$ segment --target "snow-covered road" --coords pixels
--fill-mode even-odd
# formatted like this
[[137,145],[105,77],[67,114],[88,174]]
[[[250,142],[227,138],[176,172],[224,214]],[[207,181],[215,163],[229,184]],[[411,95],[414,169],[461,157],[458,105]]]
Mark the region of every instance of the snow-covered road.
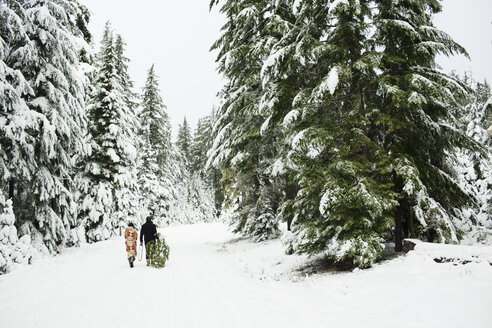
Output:
[[285,256],[278,241],[253,246],[246,242],[226,243],[234,237],[221,223],[174,227],[163,231],[171,248],[170,259],[165,269],[147,268],[142,260],[131,270],[127,262],[122,238],[66,250],[60,257],[42,259],[33,266],[19,268],[10,274],[0,276],[0,328],[125,327],[267,328],[364,327],[475,327],[491,327],[492,317],[489,307],[492,302],[492,267],[486,263],[472,263],[465,265],[437,264],[431,260],[412,255],[359,272],[332,275],[326,274],[291,281],[293,276],[285,275],[294,258]]

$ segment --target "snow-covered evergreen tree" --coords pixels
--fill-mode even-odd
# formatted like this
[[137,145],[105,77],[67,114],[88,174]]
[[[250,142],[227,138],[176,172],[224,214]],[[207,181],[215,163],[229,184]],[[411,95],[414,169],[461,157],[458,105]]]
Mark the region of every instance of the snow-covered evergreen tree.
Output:
[[132,110],[132,104],[127,103],[128,94],[122,84],[125,80],[126,69],[119,66],[122,62],[121,55],[117,51],[112,33],[107,24],[100,53],[94,94],[89,109],[89,117],[91,121],[90,130],[92,151],[87,160],[84,172],[79,177],[80,188],[83,195],[83,199],[80,209],[81,224],[86,230],[87,240],[91,242],[107,239],[126,223],[131,220],[139,219],[138,194],[136,167],[136,147],[138,143],[135,129],[138,125],[135,121],[135,116]]
[[[451,109],[467,91],[459,81],[437,71],[434,56],[467,53],[446,34],[432,27],[432,15],[441,9],[438,1],[309,1],[245,1],[223,1],[222,10],[230,20],[223,28],[224,33],[214,46],[219,51],[219,69],[229,81],[223,91],[223,100],[214,129],[215,138],[208,163],[221,168],[226,192],[235,209],[235,222],[238,230],[253,232],[264,224],[258,220],[273,212],[279,220],[293,221],[294,237],[290,242],[297,252],[313,253],[324,252],[337,261],[363,267],[371,266],[382,253],[382,243],[390,231],[395,237],[398,250],[403,237],[413,236],[429,240],[456,242],[460,236],[456,224],[459,209],[471,199],[457,182],[451,155],[458,148],[478,149],[477,144],[453,127]],[[277,195],[265,201],[260,195]],[[213,6],[222,1],[212,1]]]
[[142,141],[142,145],[139,153],[140,163],[138,172],[139,182],[141,192],[143,207],[147,212],[152,214],[158,223],[165,220],[169,206],[169,201],[170,189],[173,187],[169,180],[169,167],[170,153],[173,149],[171,143],[171,127],[166,108],[160,95],[159,83],[154,68],[153,64],[149,71],[143,92],[140,119]]
[[176,144],[183,155],[186,161],[189,163],[191,158],[191,149],[192,141],[191,130],[187,122],[186,117],[185,117],[182,124],[179,125],[178,133],[177,138]]
[[[31,110],[26,103],[26,99],[32,95],[33,91],[23,74],[20,64],[24,58],[31,56],[33,49],[26,31],[24,23],[25,17],[25,10],[18,2],[2,1],[0,5],[0,115],[0,171],[1,191],[12,198],[15,194],[14,188],[18,188],[17,183],[23,180],[31,181],[36,165],[34,155],[33,138],[26,134],[25,130],[35,130],[37,126],[37,120],[30,117],[36,117],[37,113]],[[15,47],[19,47],[21,51],[15,52]]]
[[200,119],[199,120],[194,134],[190,152],[190,167],[192,172],[198,172],[202,178],[207,178],[206,167],[206,163],[208,158],[207,153],[210,148],[212,144],[212,128],[213,128],[210,115]]
[[123,89],[123,93],[124,101],[128,108],[127,116],[129,117],[129,124],[132,124],[131,128],[137,131],[138,129],[138,121],[135,116],[138,105],[137,99],[138,95],[133,91],[134,87],[134,83],[130,76],[128,72],[128,64],[130,60],[126,57],[124,53],[126,44],[123,39],[121,35],[117,34],[114,40],[114,44],[116,60],[116,71]]
[[[392,211],[396,204],[389,180],[391,170],[389,161],[383,150],[371,137],[371,121],[379,118],[370,96],[373,92],[370,83],[374,76],[374,54],[371,50],[367,37],[369,27],[370,9],[368,1],[344,1],[331,4],[328,8],[317,11],[317,4],[308,2],[299,8],[299,20],[305,15],[304,22],[317,22],[318,26],[310,31],[300,30],[302,43],[296,46],[297,65],[304,66],[306,76],[292,102],[293,108],[284,118],[284,123],[290,130],[286,138],[291,148],[287,155],[287,167],[299,188],[294,200],[286,202],[284,206],[294,219],[293,230],[296,236],[292,246],[299,252],[315,253],[324,252],[338,262],[346,262],[364,268],[375,262],[382,251],[381,244],[387,231],[391,227]],[[302,46],[312,50],[309,58]],[[324,14],[325,18],[317,18]]]
[[190,176],[187,189],[188,195],[188,202],[191,206],[193,210],[194,216],[193,221],[198,222],[208,222],[213,220],[216,216],[214,193],[214,191],[211,185],[208,181],[204,179],[196,172]]
[[471,73],[466,73],[464,77],[457,77],[473,91],[458,104],[454,115],[458,123],[457,126],[466,133],[469,137],[483,145],[488,149],[480,152],[463,149],[457,150],[452,158],[454,162],[460,183],[461,187],[474,198],[474,203],[463,211],[461,216],[467,220],[462,220],[460,228],[469,233],[474,240],[479,239],[485,239],[483,228],[492,228],[492,221],[490,217],[492,210],[492,154],[491,150],[487,145],[489,137],[487,133],[485,120],[488,100],[491,95],[491,89],[487,82],[481,83],[475,81]]
[[[276,147],[275,139],[262,138],[262,127],[269,114],[265,109],[267,103],[262,101],[261,70],[273,44],[278,40],[269,33],[278,33],[275,29],[268,30],[270,21],[275,21],[275,17],[270,1],[212,1],[211,6],[223,3],[221,10],[229,20],[223,28],[224,34],[213,44],[213,49],[219,50],[218,63],[220,72],[229,80],[222,92],[222,104],[218,111],[214,129],[215,138],[212,147],[208,164],[221,170],[226,198],[226,206],[236,208],[231,223],[235,226],[235,230],[250,236],[265,235],[254,239],[260,240],[276,236],[278,229],[250,229],[255,225],[252,221],[270,219],[277,220],[275,215],[262,216],[266,212],[270,213],[272,209],[261,207],[268,202],[259,202],[263,187],[272,184],[267,169],[271,163],[272,152]],[[276,221],[268,226],[277,227]]]
[[207,166],[208,157],[208,153],[211,148],[214,137],[213,136],[213,128],[215,117],[215,108],[210,115],[200,119],[194,134],[191,150],[191,172],[195,179],[200,178],[202,186],[203,184],[208,189],[207,194],[212,189],[215,210],[220,211],[224,198],[220,179],[221,175],[220,170],[214,167]]
[[452,107],[467,90],[458,80],[435,69],[435,55],[440,54],[448,55],[457,54],[467,55],[465,50],[446,34],[432,26],[432,15],[442,10],[439,2],[413,1],[395,4],[391,1],[376,1],[379,12],[375,18],[377,30],[375,42],[385,47],[380,65],[383,72],[380,78],[379,88],[380,110],[390,119],[379,124],[380,137],[385,149],[391,152],[395,168],[393,181],[396,191],[399,195],[399,205],[395,218],[395,231],[397,247],[401,246],[401,236],[418,237],[432,241],[449,242],[457,242],[460,234],[454,221],[462,219],[456,215],[456,210],[470,202],[470,198],[457,183],[456,177],[448,160],[456,148],[477,149],[476,145],[460,131],[452,127]]
[[[6,2],[7,8],[2,2],[2,9],[11,8],[20,15],[18,19],[9,18],[10,23],[5,26],[9,32],[13,43],[4,43],[5,61],[9,68],[8,72],[21,100],[16,100],[16,110],[9,113],[16,116],[9,128],[14,134],[22,132],[22,146],[27,152],[11,153],[12,157],[22,165],[17,166],[10,182],[9,193],[13,200],[13,208],[16,215],[16,223],[24,234],[30,234],[37,248],[52,252],[59,251],[59,246],[71,241],[70,229],[76,224],[75,202],[73,197],[74,187],[72,180],[74,166],[73,155],[86,153],[83,137],[86,123],[85,106],[85,97],[88,81],[84,79],[83,66],[88,62],[91,51],[88,43],[90,36],[87,32],[87,10],[76,1],[59,0],[22,2],[12,1]],[[29,162],[33,164],[29,170],[22,162],[29,152],[33,157]],[[11,100],[16,98],[10,93]]]
[[201,197],[202,188],[201,185],[201,180],[194,181],[193,176],[190,172],[188,166],[188,161],[177,146],[173,144],[167,161],[164,167],[165,171],[163,177],[163,182],[168,191],[168,213],[164,223],[180,222],[181,223],[192,223],[200,221],[209,220],[208,211],[213,211],[213,201],[207,202],[207,197]]
[[482,123],[488,134],[488,139],[486,142],[487,146],[488,144],[489,149],[492,148],[492,97],[490,97],[484,107],[484,114],[483,123]]
[[[118,219],[118,223],[120,231],[126,227],[128,222],[139,219],[140,211],[139,198],[138,200],[139,190],[137,176],[138,172],[137,163],[137,155],[136,148],[140,142],[139,133],[139,121],[136,114],[138,104],[136,99],[137,95],[133,90],[134,84],[129,75],[128,70],[128,65],[129,59],[124,56],[125,44],[120,34],[114,38],[115,64],[115,69],[121,86],[124,106],[120,119],[121,134],[128,140],[121,142],[122,137],[117,137],[120,141],[119,147],[121,152],[120,159],[120,168],[115,178],[117,188],[115,192],[116,206],[116,210],[115,215]],[[127,144],[130,148],[124,152],[123,150]]]
[[[312,89],[300,90],[293,104],[301,103],[300,110],[294,109],[292,116],[298,134],[290,139],[294,151],[289,158],[293,160],[301,188],[293,207],[296,218],[297,250],[312,252],[327,250],[337,261],[347,260],[358,266],[364,267],[373,264],[382,251],[381,242],[389,229],[394,227],[397,249],[401,249],[402,236],[450,242],[459,240],[455,222],[457,209],[468,202],[469,198],[459,186],[446,160],[455,147],[473,147],[473,142],[451,126],[450,108],[457,101],[454,96],[467,93],[459,82],[437,71],[434,64],[435,54],[464,53],[464,49],[454,42],[444,33],[432,27],[431,18],[440,8],[439,3],[375,1],[376,7],[371,9],[369,1],[336,1],[328,8],[327,18],[334,23],[325,30],[315,53],[325,62],[315,70],[324,69]],[[321,220],[316,212],[317,206],[325,220]],[[304,10],[302,5],[299,14],[314,12]]]
[[38,253],[36,249],[32,247],[31,240],[29,235],[24,235],[19,240],[15,224],[15,216],[13,212],[12,204],[12,200],[6,200],[4,196],[0,193],[0,274],[11,271],[13,263],[25,264],[29,264],[37,257]]
[[189,188],[191,202],[199,209],[200,216],[203,220],[208,221],[214,218],[217,209],[216,202],[216,192],[214,184],[215,175],[219,173],[215,169],[205,166],[208,158],[207,154],[212,144],[212,128],[213,112],[212,115],[199,119],[197,127],[195,131],[190,149],[190,161],[189,165],[191,177]]

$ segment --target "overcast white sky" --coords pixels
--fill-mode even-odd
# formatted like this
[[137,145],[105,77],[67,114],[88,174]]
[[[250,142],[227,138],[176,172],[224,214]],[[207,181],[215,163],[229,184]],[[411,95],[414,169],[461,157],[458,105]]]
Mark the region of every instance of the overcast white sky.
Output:
[[136,91],[140,93],[145,81],[148,70],[153,63],[160,80],[161,95],[167,107],[173,128],[173,135],[177,135],[177,128],[185,116],[194,129],[198,119],[210,113],[216,101],[216,95],[222,85],[221,79],[215,69],[215,55],[209,52],[210,47],[219,35],[219,30],[224,22],[216,10],[209,12],[209,0],[80,0],[92,13],[90,28],[93,35],[95,45],[99,46],[105,22],[109,20],[116,33],[121,34],[127,44],[126,55],[130,59],[129,72],[136,84]]
[[439,62],[445,71],[450,71],[454,69],[461,72],[467,70],[471,70],[478,81],[482,81],[486,78],[489,83],[492,82],[492,0],[443,0],[443,12],[435,16],[434,25],[451,35],[453,39],[465,47],[471,57],[471,61],[462,56],[455,56],[452,58],[439,57]]
[[[154,63],[159,78],[162,95],[173,125],[173,135],[176,135],[178,125],[185,116],[190,124],[195,127],[198,119],[210,113],[213,106],[218,103],[216,96],[222,85],[221,77],[216,72],[215,55],[207,51],[219,35],[224,21],[216,9],[209,13],[209,0],[80,0],[92,13],[90,28],[98,47],[105,22],[109,20],[115,32],[120,33],[127,44],[127,56],[130,60],[130,74],[134,80],[138,93],[143,87],[148,69]],[[440,61],[446,71],[471,69],[478,80],[492,81],[492,0],[443,0],[444,11],[435,18],[435,25],[448,33],[468,50],[472,60],[461,57]]]

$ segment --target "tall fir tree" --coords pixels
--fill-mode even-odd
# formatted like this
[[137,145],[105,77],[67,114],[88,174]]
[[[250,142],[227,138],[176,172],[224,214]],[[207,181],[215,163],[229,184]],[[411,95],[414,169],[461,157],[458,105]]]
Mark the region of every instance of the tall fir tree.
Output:
[[211,147],[212,143],[212,122],[210,116],[207,116],[199,119],[194,135],[190,151],[190,167],[192,172],[197,173],[203,178],[208,178],[208,175],[206,171],[207,153]]
[[[455,152],[453,158],[458,176],[460,186],[469,194],[472,195],[475,201],[473,205],[466,208],[462,211],[461,216],[463,217],[460,228],[465,231],[471,233],[481,239],[485,239],[486,236],[482,228],[490,228],[492,224],[491,214],[492,210],[492,153],[490,147],[486,146],[489,138],[486,128],[485,117],[486,117],[488,100],[491,95],[491,89],[487,82],[482,83],[475,81],[471,72],[466,72],[463,77],[455,76],[473,91],[468,97],[462,97],[453,112],[455,118],[457,123],[456,126],[471,138],[485,147],[489,151],[483,152],[471,151],[467,149],[461,149]],[[478,210],[473,208],[478,206]]]
[[216,210],[222,205],[217,206],[217,202],[221,203],[220,192],[219,186],[214,185],[215,177],[219,172],[215,169],[210,167],[206,167],[207,159],[207,154],[212,144],[212,128],[213,112],[212,115],[203,117],[199,120],[194,134],[190,152],[190,171],[191,175],[190,188],[190,199],[200,210],[201,216],[204,220],[208,221],[212,219],[216,216]]
[[194,136],[191,153],[191,171],[194,175],[198,175],[203,182],[213,191],[214,207],[218,214],[219,213],[223,204],[224,198],[224,193],[221,182],[221,170],[211,166],[207,166],[209,152],[212,146],[214,138],[213,129],[216,116],[216,109],[213,107],[211,114],[199,120]]
[[397,250],[401,250],[403,237],[419,237],[430,241],[449,242],[458,242],[460,232],[455,223],[460,220],[455,211],[470,202],[470,198],[457,183],[450,158],[457,148],[466,148],[478,151],[477,145],[460,131],[452,127],[453,120],[450,109],[467,90],[460,82],[436,69],[435,59],[437,54],[449,55],[460,54],[467,56],[466,51],[445,33],[432,26],[432,16],[442,10],[441,4],[437,1],[416,0],[397,3],[390,1],[376,1],[377,13],[374,18],[377,31],[375,37],[376,44],[383,46],[385,50],[381,55],[380,67],[383,73],[379,76],[378,106],[387,119],[378,123],[379,138],[385,149],[391,154],[394,167],[393,181],[399,204],[395,216],[395,240]]
[[[274,237],[278,234],[278,225],[273,202],[262,197],[274,197],[277,193],[261,191],[272,186],[272,182],[267,171],[270,164],[271,154],[275,147],[275,139],[263,140],[262,133],[265,121],[270,114],[267,109],[268,103],[262,101],[263,87],[261,81],[261,72],[264,62],[268,56],[273,45],[278,41],[268,33],[267,23],[276,19],[270,1],[224,1],[221,10],[226,16],[228,21],[223,28],[223,34],[211,48],[219,50],[218,59],[219,71],[229,80],[222,92],[222,104],[217,113],[217,119],[214,126],[215,139],[212,147],[208,164],[221,170],[226,198],[225,205],[233,209],[232,223],[237,231],[249,236],[258,241]],[[212,1],[211,6],[218,5],[222,1]]]
[[115,234],[117,230],[129,220],[139,220],[138,193],[136,170],[136,148],[138,141],[136,136],[134,116],[131,104],[127,103],[128,95],[122,84],[125,80],[125,69],[121,70],[122,54],[117,52],[112,32],[107,24],[98,58],[99,61],[94,93],[88,110],[91,123],[90,130],[92,151],[87,160],[84,171],[79,177],[80,188],[83,195],[83,200],[80,208],[81,224],[86,229],[86,237],[89,242],[104,240]]
[[[308,32],[301,29],[300,33],[306,33],[303,46],[314,49],[309,62],[304,60],[304,50],[299,53],[300,65],[306,66],[304,81],[293,102],[294,110],[283,119],[292,128],[286,137],[291,148],[286,158],[293,163],[289,168],[299,188],[294,200],[289,200],[285,206],[294,220],[293,229],[295,236],[291,245],[298,252],[315,253],[324,252],[336,261],[365,268],[374,263],[382,251],[382,244],[385,235],[391,226],[392,212],[396,204],[389,180],[391,166],[381,146],[371,139],[371,120],[378,119],[376,109],[370,98],[372,92],[368,82],[374,78],[374,53],[367,39],[370,15],[369,1],[345,1],[332,3],[327,9],[317,12],[316,5],[308,2],[298,10],[300,17],[309,16],[304,21],[314,21],[320,24],[317,31]],[[324,19],[312,17],[320,14],[326,15]]]
[[124,97],[124,101],[128,108],[127,116],[132,119],[128,123],[132,124],[131,128],[135,131],[139,130],[138,129],[138,119],[136,119],[136,112],[138,105],[138,100],[137,102],[138,95],[133,91],[134,87],[134,83],[130,76],[128,72],[128,64],[130,60],[125,56],[125,48],[126,44],[123,39],[121,35],[117,34],[114,40],[115,53],[116,59],[116,68],[117,74],[120,80],[123,90]]
[[[138,134],[139,128],[139,121],[137,115],[137,95],[133,90],[134,84],[128,72],[128,65],[129,59],[124,55],[126,45],[119,33],[114,39],[115,63],[115,68],[122,90],[123,103],[124,105],[120,123],[121,133],[127,140],[120,144],[121,149],[120,162],[121,167],[116,178],[118,185],[115,195],[116,203],[116,211],[115,215],[118,219],[118,223],[120,231],[125,228],[128,221],[138,221],[140,214],[140,206],[138,198],[139,192],[139,187],[137,183],[137,177],[138,173],[137,164],[137,153],[136,148],[141,142]],[[122,151],[126,144],[130,146],[127,151]]]
[[171,138],[171,127],[168,115],[160,93],[158,78],[155,73],[154,65],[152,65],[148,72],[146,83],[143,92],[140,118],[142,141],[142,146],[139,153],[141,163],[138,175],[141,188],[143,207],[150,215],[150,213],[159,221],[163,221],[168,216],[170,189],[172,187],[169,182],[169,168],[170,152],[172,151]]
[[183,155],[186,161],[189,163],[190,159],[191,149],[192,139],[191,134],[191,130],[185,117],[182,124],[179,125],[178,134],[176,144]]
[[[219,69],[229,81],[223,91],[223,101],[214,130],[216,137],[210,153],[209,163],[221,168],[226,192],[236,207],[236,224],[239,231],[263,230],[259,215],[251,215],[263,202],[265,209],[255,213],[273,213],[292,224],[294,236],[289,243],[295,251],[313,253],[324,252],[337,261],[361,267],[371,266],[382,254],[382,243],[389,233],[394,236],[398,251],[403,237],[413,236],[429,240],[456,242],[460,236],[456,223],[458,210],[471,199],[457,183],[451,153],[460,148],[479,150],[477,144],[452,127],[450,110],[467,90],[459,82],[436,69],[435,56],[466,52],[446,34],[432,27],[432,15],[441,9],[438,1],[295,1],[276,1],[225,1],[222,10],[229,19],[222,36],[212,48],[219,49]],[[278,192],[279,196],[262,201],[261,196]]]

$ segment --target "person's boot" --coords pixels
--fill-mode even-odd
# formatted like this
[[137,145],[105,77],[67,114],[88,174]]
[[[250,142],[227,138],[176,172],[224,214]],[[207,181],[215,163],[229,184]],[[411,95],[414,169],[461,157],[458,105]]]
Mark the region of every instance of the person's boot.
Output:
[[133,261],[132,263],[131,258],[128,258],[128,261],[131,268],[133,267]]
[[151,265],[150,264],[150,259],[147,259],[147,266]]

